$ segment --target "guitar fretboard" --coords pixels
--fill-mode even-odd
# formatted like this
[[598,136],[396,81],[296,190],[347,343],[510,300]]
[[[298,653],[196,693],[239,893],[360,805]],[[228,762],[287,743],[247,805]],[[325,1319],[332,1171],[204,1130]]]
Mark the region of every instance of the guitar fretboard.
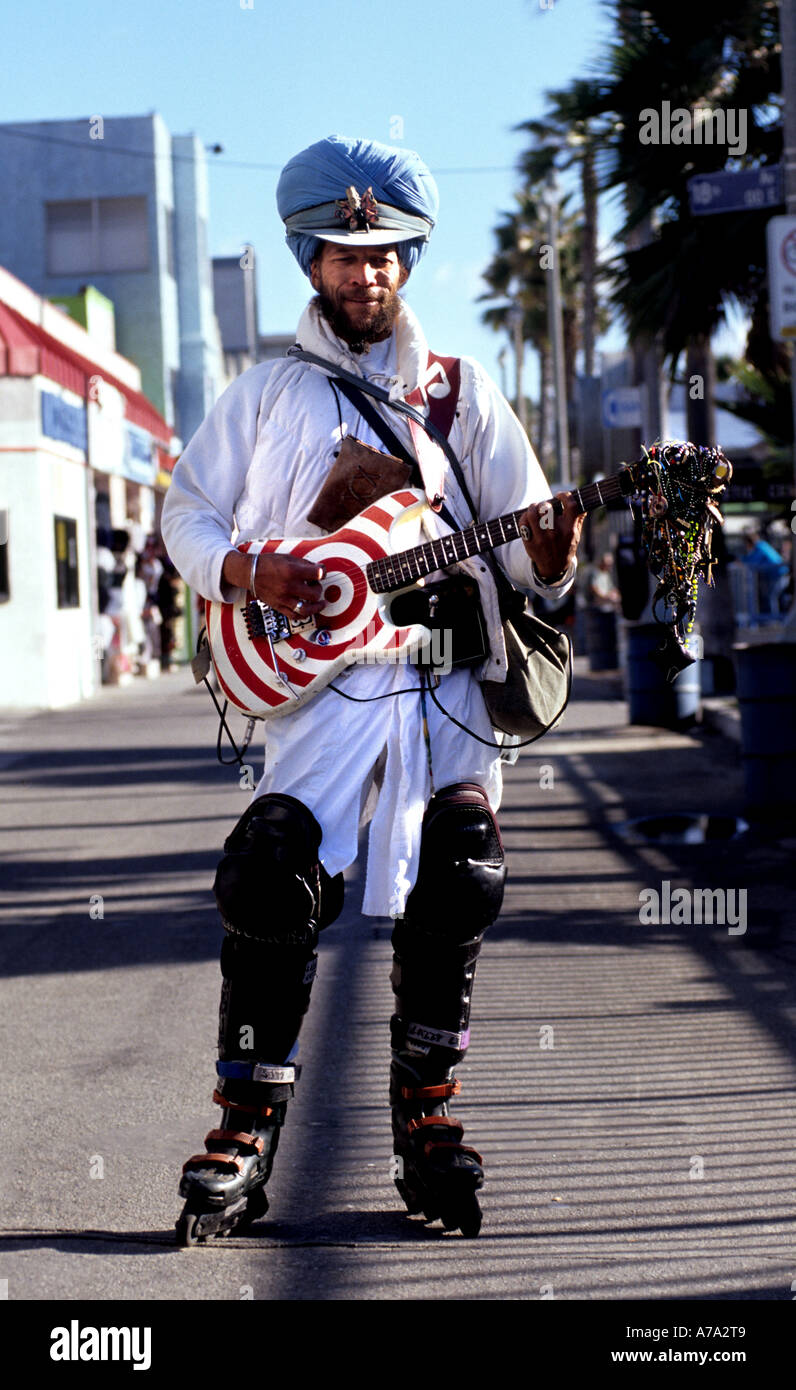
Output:
[[[462,530],[370,563],[366,569],[367,579],[374,592],[385,593],[407,586],[454,563],[506,544],[519,537],[519,523],[525,508],[486,522],[480,522]],[[575,490],[573,494],[581,512],[585,513],[631,494],[635,490],[630,468],[624,468],[618,474]]]

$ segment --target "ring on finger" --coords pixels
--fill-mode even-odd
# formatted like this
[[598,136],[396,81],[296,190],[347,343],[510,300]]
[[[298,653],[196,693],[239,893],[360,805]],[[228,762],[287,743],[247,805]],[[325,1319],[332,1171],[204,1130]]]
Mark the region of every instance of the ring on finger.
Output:
[[295,607],[295,612],[299,613],[303,611],[304,605],[304,601],[300,599],[296,602]]

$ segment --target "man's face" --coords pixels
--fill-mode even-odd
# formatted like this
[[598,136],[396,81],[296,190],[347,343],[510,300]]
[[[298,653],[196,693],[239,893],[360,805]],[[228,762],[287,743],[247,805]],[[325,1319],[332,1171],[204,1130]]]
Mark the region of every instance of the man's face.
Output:
[[336,334],[349,344],[355,351],[362,351],[366,345],[385,339],[391,333],[398,306],[398,291],[408,279],[408,272],[401,264],[394,248],[380,246],[372,247],[350,247],[333,243],[323,243],[322,251],[311,266],[311,282],[319,297],[322,311]]

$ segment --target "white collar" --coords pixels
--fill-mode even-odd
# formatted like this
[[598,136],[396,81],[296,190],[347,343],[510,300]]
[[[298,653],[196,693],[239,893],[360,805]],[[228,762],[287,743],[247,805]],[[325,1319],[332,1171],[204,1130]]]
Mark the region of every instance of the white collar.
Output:
[[[400,381],[400,396],[407,396],[426,379],[428,367],[428,346],[418,320],[405,301],[399,297],[397,314],[393,333],[396,342],[397,376]],[[364,376],[361,357],[351,351],[350,347],[336,335],[321,312],[317,303],[313,300],[306,307],[298,325],[297,340],[303,349],[329,359],[337,365],[359,376]]]

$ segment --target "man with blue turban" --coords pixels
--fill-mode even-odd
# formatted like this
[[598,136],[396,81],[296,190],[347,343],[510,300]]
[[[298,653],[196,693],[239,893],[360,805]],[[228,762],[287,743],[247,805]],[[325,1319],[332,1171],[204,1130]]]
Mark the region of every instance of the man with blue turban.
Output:
[[[394,1146],[392,1174],[408,1210],[472,1236],[479,1230],[482,1164],[447,1105],[460,1088],[454,1070],[467,1051],[472,984],[483,935],[501,907],[505,869],[496,813],[502,792],[500,753],[479,683],[504,680],[507,661],[495,580],[481,557],[459,560],[451,540],[449,565],[426,585],[426,621],[437,605],[450,604],[453,655],[438,677],[404,664],[362,661],[284,717],[267,723],[265,770],[249,807],[225,843],[214,887],[224,926],[217,1091],[224,1120],[183,1170],[178,1240],[187,1245],[266,1211],[265,1187],[298,1071],[297,1039],[315,975],[317,936],[342,910],[343,870],[356,859],[359,829],[370,822],[364,914],[395,918],[391,1082]],[[285,631],[310,631],[309,642],[331,641],[322,617],[341,597],[318,564],[275,547],[275,538],[324,536],[400,483],[426,492],[421,524],[427,538],[439,541],[473,522],[467,494],[483,520],[523,509],[519,538],[500,547],[500,565],[519,589],[562,596],[573,582],[581,521],[571,500],[551,524],[550,491],[523,431],[501,393],[475,360],[436,357],[401,292],[428,243],[439,210],[436,183],[417,154],[370,141],[330,136],[290,159],[278,181],[277,200],[289,247],[316,292],[299,322],[296,348],[243,374],[224,393],[175,466],[161,524],[170,556],[191,587],[214,603],[274,610]],[[271,537],[274,544],[247,554],[238,546]],[[237,678],[214,654],[220,682]],[[487,635],[481,648],[466,646],[475,632]],[[363,571],[355,588],[361,601],[368,588]]]

